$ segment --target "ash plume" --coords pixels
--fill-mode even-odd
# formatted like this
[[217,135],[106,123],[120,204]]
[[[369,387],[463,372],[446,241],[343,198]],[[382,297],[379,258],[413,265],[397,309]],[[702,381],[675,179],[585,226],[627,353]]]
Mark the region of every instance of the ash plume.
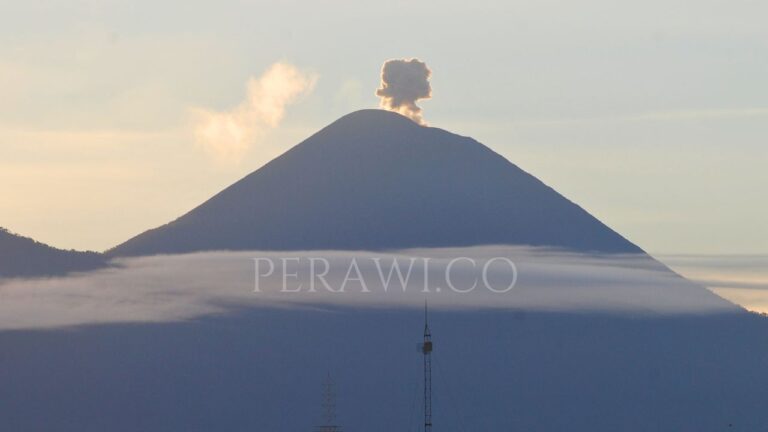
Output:
[[401,114],[422,125],[426,125],[422,116],[422,109],[415,103],[419,100],[431,98],[431,88],[429,80],[431,75],[431,71],[424,62],[414,58],[412,59],[395,59],[386,61],[382,67],[381,78],[381,88],[377,89],[376,93],[381,99],[381,107]]

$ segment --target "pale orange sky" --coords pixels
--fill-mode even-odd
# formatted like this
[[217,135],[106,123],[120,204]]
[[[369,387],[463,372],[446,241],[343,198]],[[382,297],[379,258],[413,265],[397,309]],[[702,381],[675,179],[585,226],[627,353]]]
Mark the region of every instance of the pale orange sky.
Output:
[[[364,2],[304,3],[299,14],[294,4],[263,2],[183,5],[172,2],[74,2],[46,4],[19,2],[2,6],[0,28],[0,225],[58,247],[103,250],[147,229],[172,220],[347,112],[379,105],[374,95],[382,62],[389,58],[418,56],[432,67],[434,98],[422,105],[429,124],[476,138],[556,189],[650,252],[759,253],[768,252],[768,205],[763,188],[768,182],[768,90],[767,4],[748,1],[713,1],[691,7],[690,2],[656,0],[629,5],[599,0],[554,4],[532,1],[478,3],[470,12],[459,2],[395,2],[394,8],[407,7],[411,14],[396,14]],[[258,79],[277,61],[292,65],[313,81],[286,104],[282,120],[258,131],[231,161],[220,161],[196,139],[191,112],[198,109],[230,114],[247,101],[249,79]],[[411,32],[392,32],[393,25]],[[326,20],[315,20],[321,8]]]

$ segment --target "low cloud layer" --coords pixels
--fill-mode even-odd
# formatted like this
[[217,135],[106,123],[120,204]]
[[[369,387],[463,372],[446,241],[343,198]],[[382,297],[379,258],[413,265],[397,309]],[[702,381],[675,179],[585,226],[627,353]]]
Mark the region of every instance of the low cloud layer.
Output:
[[[538,310],[632,312],[641,313],[701,313],[736,310],[735,306],[666,270],[654,261],[642,256],[595,256],[519,247],[477,247],[473,248],[411,250],[394,253],[327,252],[266,253],[262,252],[219,252],[123,259],[116,261],[118,267],[67,277],[38,280],[8,280],[0,283],[0,330],[32,328],[47,328],[101,323],[178,321],[250,307],[304,307],[322,305],[369,307],[422,307],[426,297],[434,308],[514,308]],[[321,258],[331,264],[323,278],[335,291],[347,281],[343,292],[330,292],[322,283],[312,284],[306,273],[312,269],[311,258]],[[404,269],[417,259],[410,281],[401,286],[398,275],[389,271],[395,261]],[[505,257],[516,264],[516,275],[505,262],[498,260],[488,267],[487,280],[501,292],[487,290],[481,269],[494,257]],[[279,263],[286,258],[289,266],[287,280],[279,267],[270,274],[268,266],[255,267],[255,259]],[[478,285],[467,292],[458,292],[445,284],[445,271],[450,267],[452,284],[463,291]],[[365,290],[356,279],[357,269],[366,282]],[[424,259],[429,263],[429,273],[422,272]],[[355,259],[358,268],[350,272],[350,263]],[[392,281],[388,289],[383,286],[382,278]],[[325,268],[319,265],[315,271],[323,275]],[[261,274],[256,293],[256,274]],[[514,288],[505,291],[514,278]],[[377,259],[384,271],[376,268]]]
[[763,313],[768,313],[768,256],[764,255],[668,255],[660,257],[662,261],[686,277],[711,289],[718,294],[745,307],[750,310]]
[[426,124],[422,116],[422,110],[417,104],[418,100],[431,98],[431,88],[429,80],[432,73],[425,63],[417,59],[396,59],[386,61],[382,67],[381,78],[381,87],[375,92],[381,99],[381,107],[401,114],[422,125]]
[[277,127],[283,119],[286,107],[313,90],[317,77],[286,63],[275,63],[259,78],[251,77],[247,84],[247,92],[245,100],[232,110],[225,112],[218,112],[202,109],[193,109],[195,139],[200,145],[219,160],[227,162],[238,162],[267,130]]

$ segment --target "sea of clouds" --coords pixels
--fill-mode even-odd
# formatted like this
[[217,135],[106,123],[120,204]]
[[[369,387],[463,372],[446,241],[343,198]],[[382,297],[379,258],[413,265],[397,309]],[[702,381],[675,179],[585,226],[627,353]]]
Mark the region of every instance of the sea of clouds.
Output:
[[689,282],[648,256],[583,254],[538,248],[500,246],[438,249],[417,249],[387,252],[323,251],[293,252],[264,252],[260,251],[216,252],[115,259],[111,268],[63,277],[40,279],[14,279],[0,282],[0,330],[61,327],[105,323],[177,321],[259,307],[282,308],[344,306],[385,308],[390,307],[422,307],[427,300],[431,308],[495,308],[587,312],[610,312],[649,314],[687,313],[707,313],[736,310],[737,306],[714,294],[702,285]]

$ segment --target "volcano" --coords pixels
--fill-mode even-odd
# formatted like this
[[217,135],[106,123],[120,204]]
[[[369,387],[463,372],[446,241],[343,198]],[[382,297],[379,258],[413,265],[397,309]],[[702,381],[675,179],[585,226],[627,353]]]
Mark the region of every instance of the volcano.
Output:
[[369,250],[486,245],[525,245],[554,247],[583,252],[618,253],[642,253],[641,249],[545,184],[477,141],[436,128],[421,126],[398,114],[381,110],[363,110],[346,115],[181,217],[163,226],[147,231],[108,251],[112,256],[127,256],[182,253],[210,250]]
[[[573,203],[477,141],[434,128],[422,127],[394,113],[368,109],[345,116],[175,221],[134,238],[110,251],[114,256],[164,254],[211,250],[258,250],[347,249],[353,257],[360,250],[495,245],[520,266],[520,287],[482,307],[470,304],[471,296],[454,297],[449,307],[434,307],[442,294],[430,292],[430,329],[434,332],[435,426],[443,430],[504,430],[608,432],[762,430],[768,425],[767,321],[679,277]],[[413,303],[381,302],[382,297],[330,296],[330,303],[321,303],[313,292],[292,293],[280,298],[252,293],[253,253],[214,253],[118,259],[114,270],[38,286],[27,283],[6,288],[4,315],[12,329],[0,330],[0,416],[5,431],[137,431],[310,430],[320,412],[319,382],[330,372],[339,379],[339,422],[345,430],[416,429],[422,400],[422,358],[413,345],[424,337],[423,290]],[[506,245],[550,246],[559,250],[535,247],[532,255],[515,256]],[[51,314],[54,322],[81,325],[38,329]],[[157,305],[163,314],[149,314]]]

